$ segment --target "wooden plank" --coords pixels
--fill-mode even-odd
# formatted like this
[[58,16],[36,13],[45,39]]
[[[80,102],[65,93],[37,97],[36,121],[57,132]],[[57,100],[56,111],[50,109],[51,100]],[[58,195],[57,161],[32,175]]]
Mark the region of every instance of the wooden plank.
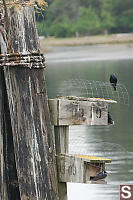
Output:
[[59,101],[58,100],[56,101],[53,99],[49,100],[48,101],[49,108],[50,114],[50,119],[52,124],[56,126],[58,126],[58,118],[57,113],[60,113],[56,110],[59,110]]
[[54,126],[55,140],[56,150],[56,154],[59,155],[60,153],[63,154],[68,153],[68,149],[69,137],[69,126]]
[[51,119],[52,124],[56,126],[69,125],[108,125],[108,103],[106,102],[96,102],[80,101],[76,100],[58,99],[50,100],[49,99],[49,103]]
[[60,182],[72,182],[81,183],[85,183],[85,173],[84,162],[82,158],[80,159],[73,157],[75,156],[59,155],[61,156],[57,156],[58,175],[59,181]]
[[[56,166],[56,162],[51,128],[45,82],[45,78],[43,69],[28,69],[21,67],[4,67],[4,73],[6,84],[10,114],[9,116],[11,120],[11,127],[13,137],[13,141],[18,178],[20,194],[22,200],[28,199],[33,200],[39,200],[44,199],[49,200],[58,199],[57,181]],[[29,53],[30,52],[39,52],[39,43],[37,31],[36,27],[35,22],[34,10],[32,6],[21,6],[21,9],[16,9],[14,5],[9,11],[8,9],[11,23],[11,38],[13,50],[15,52]],[[5,53],[6,49],[3,49],[2,53]]]
[[58,183],[59,195],[59,199],[62,200],[67,200],[67,183],[65,182],[60,182]]
[[[69,135],[69,126],[54,126],[55,141],[56,153],[58,155],[63,154],[67,154],[68,152]],[[63,200],[67,200],[67,183],[65,182],[61,182],[59,181],[60,173],[60,169],[58,172],[58,187],[59,195],[59,199]],[[57,159],[57,163],[58,165],[58,161]]]
[[84,160],[84,161],[92,163],[111,163],[111,159],[107,158],[93,156],[83,155],[74,155],[79,158],[83,158]]
[[95,163],[94,164],[94,159],[92,164],[89,159],[87,162],[85,158],[69,155],[65,155],[61,154],[57,156],[58,172],[59,182],[65,182],[82,183],[86,183],[91,181],[93,177],[95,177],[101,170],[105,170],[105,162],[99,160],[99,162]]
[[70,96],[57,96],[57,99],[59,99],[72,100],[81,101],[96,102],[100,102],[113,103],[117,103],[117,101],[111,99],[97,98],[92,97],[94,98],[91,98],[87,97],[89,98],[84,97]]

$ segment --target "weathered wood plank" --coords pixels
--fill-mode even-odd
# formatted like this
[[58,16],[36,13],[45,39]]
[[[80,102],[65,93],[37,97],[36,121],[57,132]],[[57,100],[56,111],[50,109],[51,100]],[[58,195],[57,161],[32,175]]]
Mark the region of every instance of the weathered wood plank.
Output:
[[81,101],[75,100],[57,99],[50,99],[49,101],[49,105],[51,117],[51,121],[53,125],[57,126],[68,125],[108,125],[108,103],[106,102],[95,102]]
[[67,183],[66,182],[62,183],[64,182],[60,182],[58,183],[59,193],[59,199],[62,200],[67,200],[68,199],[67,196]]
[[83,158],[84,160],[84,161],[92,163],[111,163],[111,159],[107,158],[93,156],[83,155],[74,155],[79,158]]
[[91,181],[93,177],[95,177],[101,170],[105,170],[105,163],[106,161],[103,162],[103,160],[99,160],[99,162],[95,163],[95,162],[93,159],[91,163],[89,159],[87,162],[87,160],[81,157],[72,156],[70,155],[65,155],[61,154],[57,156],[58,172],[59,182],[69,182],[82,183],[86,183]]
[[85,172],[84,163],[83,159],[79,159],[72,156],[62,155],[61,155],[57,156],[58,173],[59,181],[60,182],[75,182],[84,183],[85,181]]
[[[16,165],[17,169],[17,173],[19,185],[20,195],[22,200],[42,200],[44,199],[49,200],[58,199],[57,183],[56,168],[56,161],[54,151],[52,134],[48,106],[44,73],[43,69],[27,69],[20,67],[4,67],[4,73],[8,98],[12,131]],[[28,53],[31,51],[39,52],[39,43],[37,31],[35,23],[35,19],[34,12],[33,8],[29,6],[22,6],[17,9],[12,6],[9,10],[8,8],[11,25],[11,37],[13,52],[17,52]],[[4,50],[6,49],[3,49],[2,53],[5,53]]]
[[64,153],[68,154],[68,150],[69,136],[69,126],[54,126],[55,141],[56,147],[56,153],[57,155],[61,153],[62,154],[66,154]]
[[95,102],[100,102],[113,103],[117,103],[117,101],[110,99],[98,98],[90,97],[92,98],[88,97],[89,98],[85,97],[71,96],[57,96],[57,99],[72,100],[80,101]]
[[[58,155],[63,154],[67,154],[68,152],[69,135],[69,126],[54,126],[55,141],[56,153]],[[60,174],[60,170],[58,170],[58,182],[59,198],[61,200],[67,200],[67,183],[65,182],[60,182],[59,179]],[[58,161],[57,159],[57,163],[58,165]]]

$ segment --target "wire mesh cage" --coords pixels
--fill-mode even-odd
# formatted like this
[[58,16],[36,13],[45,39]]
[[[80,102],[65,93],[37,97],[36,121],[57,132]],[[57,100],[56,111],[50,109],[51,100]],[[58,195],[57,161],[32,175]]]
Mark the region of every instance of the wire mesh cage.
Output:
[[118,83],[116,89],[116,91],[109,82],[105,82],[90,80],[77,79],[73,79],[71,80],[66,80],[61,83],[61,87],[59,89],[58,96],[74,96],[78,97],[97,98],[112,99],[114,100],[121,104],[128,105],[129,105],[129,95],[127,90],[124,84]]

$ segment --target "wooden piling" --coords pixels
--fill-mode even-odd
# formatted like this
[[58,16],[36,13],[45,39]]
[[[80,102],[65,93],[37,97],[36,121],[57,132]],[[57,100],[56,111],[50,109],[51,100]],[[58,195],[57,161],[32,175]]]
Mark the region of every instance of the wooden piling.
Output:
[[[9,109],[8,115],[10,122],[5,120],[7,136],[11,135],[10,138],[14,155],[14,162],[15,160],[14,171],[16,167],[17,178],[15,178],[19,187],[20,197],[21,200],[44,200],[42,199],[50,200],[54,200],[58,199],[57,179],[56,170],[56,164],[54,148],[51,127],[49,113],[45,80],[44,70],[39,64],[32,65],[32,63],[28,63],[27,68],[19,60],[11,66],[7,63],[4,64],[4,76],[7,93],[7,97]],[[37,52],[39,55],[39,41],[35,21],[34,10],[32,6],[21,5],[17,10],[15,6],[11,6],[8,9],[8,13],[10,20],[10,34],[13,53],[30,54]],[[0,39],[1,53],[12,53],[7,51],[7,44],[6,33],[4,38],[1,33]],[[14,200],[17,198],[10,197],[9,194],[7,200]],[[1,28],[5,34],[4,24]],[[9,141],[8,139],[6,145],[8,149]],[[0,13],[4,13],[3,7]],[[9,176],[9,182],[12,180]],[[8,118],[6,114],[4,118]]]

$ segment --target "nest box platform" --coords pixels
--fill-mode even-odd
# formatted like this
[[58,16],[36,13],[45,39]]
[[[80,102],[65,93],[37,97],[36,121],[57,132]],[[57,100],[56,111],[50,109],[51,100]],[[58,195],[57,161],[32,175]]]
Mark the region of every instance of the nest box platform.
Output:
[[79,155],[71,155],[61,154],[57,156],[58,169],[58,173],[59,181],[62,182],[73,182],[82,183],[86,183],[90,181],[100,172],[105,170],[105,163],[110,163],[111,161],[110,159],[106,158],[97,157],[93,156]]
[[100,98],[94,98],[74,97],[58,97],[55,99],[49,99],[49,104],[51,119],[52,125],[59,126],[68,125],[66,126],[73,125],[108,125],[108,104],[111,103],[117,103],[116,101],[109,99],[108,100]]

